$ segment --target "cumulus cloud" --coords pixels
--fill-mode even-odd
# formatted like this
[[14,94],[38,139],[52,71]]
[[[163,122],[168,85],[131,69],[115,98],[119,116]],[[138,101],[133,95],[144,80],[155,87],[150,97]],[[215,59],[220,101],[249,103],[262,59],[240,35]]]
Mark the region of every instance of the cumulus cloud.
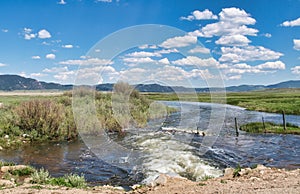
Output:
[[109,65],[114,63],[111,60],[95,58],[87,58],[89,59],[77,60],[71,60],[63,61],[59,62],[59,64],[66,65],[81,65],[85,66],[92,65]]
[[262,61],[270,60],[274,60],[279,58],[284,55],[280,52],[276,52],[261,46],[247,46],[245,47],[221,47],[221,51],[222,55],[219,59],[220,62],[226,62],[237,63],[245,61],[251,61],[264,60]]
[[228,80],[238,80],[242,78],[242,75],[233,75],[231,76],[225,76],[225,79]]
[[300,50],[300,39],[295,39],[293,40],[294,46],[295,51],[296,50]]
[[32,73],[31,72],[30,77],[43,77],[48,76],[46,74],[38,73]]
[[167,40],[160,44],[162,45],[159,46],[166,48],[173,48],[184,47],[197,43],[197,37],[195,36],[190,35],[187,35],[183,36],[179,36],[167,39]]
[[261,34],[264,36],[268,38],[271,38],[273,36],[269,33],[264,33],[266,34]]
[[51,35],[47,30],[43,29],[39,31],[38,34],[38,38],[42,39],[51,38]]
[[286,21],[281,24],[281,26],[288,27],[300,26],[300,18],[298,18],[298,19],[290,21]]
[[300,66],[296,66],[292,68],[291,69],[292,73],[298,75],[300,75]]
[[152,63],[156,61],[154,60],[149,57],[128,57],[130,58],[125,58],[122,60],[126,63],[132,63],[136,64],[147,63]]
[[65,45],[62,45],[63,48],[69,48],[67,49],[73,48],[73,45],[69,44]]
[[157,49],[158,48],[157,45],[149,45],[145,44],[138,47],[138,48],[143,50],[146,49]]
[[38,56],[33,56],[30,58],[35,59],[40,59],[42,57]]
[[64,72],[58,72],[58,74],[54,75],[54,78],[61,81],[66,81],[71,79],[72,77],[73,79],[76,74],[76,72],[74,71],[66,71]]
[[52,60],[56,58],[56,55],[51,53],[52,54],[47,54],[46,57],[48,59],[52,59]]
[[0,67],[3,67],[8,66],[6,64],[2,63],[0,63]]
[[58,3],[58,4],[63,5],[67,4],[64,0],[60,0]]
[[245,46],[249,44],[251,42],[246,36],[237,34],[235,35],[227,35],[223,36],[214,43],[221,45],[234,46]]
[[191,13],[192,14],[186,17],[180,17],[181,20],[190,20],[188,21],[197,20],[206,20],[217,19],[219,18],[210,11],[211,10],[206,9],[203,11],[196,10]]
[[241,63],[232,65],[228,65],[227,68],[224,69],[224,73],[225,77],[227,80],[240,79],[242,78],[242,74],[249,73],[256,74],[261,73],[265,73],[265,74],[269,73],[273,73],[277,71],[278,70],[284,70],[285,68],[285,64],[281,61],[270,61],[268,62],[254,66],[251,66],[245,63]]
[[198,53],[209,54],[210,52],[211,51],[207,48],[199,46],[196,46],[196,47],[188,51],[190,53],[195,54],[193,53]]
[[6,33],[10,30],[6,29],[2,29],[1,31],[5,33]]
[[188,56],[185,58],[179,59],[175,61],[172,62],[172,64],[184,66],[196,66],[207,67],[212,66],[210,67],[215,67],[219,64],[218,63],[214,58],[207,58],[203,59],[196,56]]
[[97,0],[94,2],[99,2],[110,3],[113,1],[111,0]]
[[43,77],[47,76],[47,74],[39,73],[31,73],[30,76],[33,77]]
[[281,61],[277,61],[273,62],[268,62],[261,64],[257,66],[256,67],[256,68],[261,69],[276,69],[281,70],[285,69],[285,64]]
[[257,22],[256,21],[255,19],[251,17],[251,15],[247,13],[243,10],[238,8],[233,7],[231,8],[224,8],[219,14],[220,21],[216,22],[217,23],[208,24],[199,30],[197,30],[190,34],[196,35],[202,37],[208,37],[228,35],[245,35],[256,36],[258,32],[258,30],[256,29],[247,27],[247,25],[253,25]]
[[127,54],[126,56],[131,57],[142,57],[140,58],[149,57],[160,57],[161,55],[162,54],[155,52],[151,52],[141,51],[139,52],[135,52]]
[[69,71],[68,68],[69,67],[64,66],[66,67],[54,67],[49,69],[49,68],[44,69],[43,72],[48,73],[52,73],[65,72]]
[[25,40],[29,40],[35,38],[36,36],[36,34],[31,32],[33,31],[33,30],[29,28],[24,28],[23,30],[24,38]]
[[169,62],[168,58],[164,58],[158,61],[158,62],[165,65],[169,65],[170,64],[170,60]]

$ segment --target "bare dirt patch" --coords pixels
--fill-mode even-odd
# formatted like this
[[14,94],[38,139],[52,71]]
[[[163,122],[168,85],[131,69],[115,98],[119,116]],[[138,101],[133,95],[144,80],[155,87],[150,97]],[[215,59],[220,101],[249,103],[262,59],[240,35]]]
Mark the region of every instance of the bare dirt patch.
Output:
[[186,179],[163,176],[167,179],[161,182],[157,182],[154,186],[142,186],[142,187],[132,191],[126,192],[117,188],[106,186],[95,187],[86,189],[75,189],[65,188],[46,186],[42,186],[26,184],[17,187],[0,190],[0,193],[31,193],[48,194],[59,193],[63,194],[84,193],[98,193],[113,194],[111,193],[121,194],[125,193],[132,194],[139,194],[143,193],[150,194],[188,194],[193,193],[197,194],[204,193],[258,193],[273,193],[299,193],[300,189],[300,169],[291,171],[287,171],[282,169],[268,168],[263,166],[259,166],[255,169],[242,169],[242,170],[237,177],[233,177],[233,173],[228,173],[221,177],[198,182],[194,182]]

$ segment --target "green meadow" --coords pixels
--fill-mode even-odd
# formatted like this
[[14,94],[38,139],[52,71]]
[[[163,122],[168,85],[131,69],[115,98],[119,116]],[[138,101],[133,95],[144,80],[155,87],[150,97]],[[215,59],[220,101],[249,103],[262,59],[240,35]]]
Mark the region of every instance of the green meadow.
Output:
[[[258,91],[244,92],[228,92],[224,98],[219,100],[219,102],[226,103],[232,105],[243,107],[249,110],[260,111],[265,112],[276,113],[280,113],[283,111],[288,114],[300,115],[300,89],[271,89],[269,90]],[[193,94],[186,93],[184,94],[180,94],[180,100],[183,101],[206,102],[214,102],[211,98],[211,93],[198,93],[197,95]],[[143,95],[152,100],[156,100],[173,101],[179,100],[177,94],[173,93],[145,93]],[[214,96],[218,96],[217,94],[213,94]]]

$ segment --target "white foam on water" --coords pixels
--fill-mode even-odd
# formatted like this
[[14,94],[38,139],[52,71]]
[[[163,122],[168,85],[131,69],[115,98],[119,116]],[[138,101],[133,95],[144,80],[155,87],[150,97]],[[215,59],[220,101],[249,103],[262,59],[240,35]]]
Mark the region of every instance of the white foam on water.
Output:
[[142,166],[144,172],[146,176],[144,183],[150,183],[154,181],[160,174],[166,174],[170,176],[179,177],[185,177],[197,181],[202,180],[206,176],[217,177],[222,175],[222,170],[219,169],[210,165],[198,156],[195,153],[193,147],[185,143],[179,141],[173,138],[171,134],[168,134],[161,132],[158,135],[157,131],[156,133],[148,133],[144,135],[139,135],[134,143],[136,147],[143,151],[142,158],[143,163]]

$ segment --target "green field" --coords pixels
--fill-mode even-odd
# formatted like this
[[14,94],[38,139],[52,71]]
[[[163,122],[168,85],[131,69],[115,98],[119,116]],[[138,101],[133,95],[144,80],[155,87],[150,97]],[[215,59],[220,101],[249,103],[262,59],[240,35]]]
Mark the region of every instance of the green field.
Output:
[[251,133],[267,133],[286,134],[291,134],[300,135],[300,128],[297,126],[287,123],[286,129],[284,129],[283,125],[275,124],[276,123],[267,122],[264,124],[261,122],[252,122],[254,123],[249,123],[241,126],[240,129],[240,130],[245,131]]
[[[243,107],[249,110],[261,111],[266,112],[276,113],[280,113],[283,111],[288,114],[300,115],[300,89],[271,89],[269,90],[258,91],[246,92],[232,92],[226,93],[226,97],[222,99],[216,100],[211,100],[211,95],[208,93],[199,93],[197,97],[195,94],[180,94],[180,101],[208,102],[218,102],[225,103],[238,106]],[[179,100],[178,96],[174,93],[144,93],[143,95],[152,100],[159,100],[170,101]],[[217,96],[217,93],[212,95]]]

